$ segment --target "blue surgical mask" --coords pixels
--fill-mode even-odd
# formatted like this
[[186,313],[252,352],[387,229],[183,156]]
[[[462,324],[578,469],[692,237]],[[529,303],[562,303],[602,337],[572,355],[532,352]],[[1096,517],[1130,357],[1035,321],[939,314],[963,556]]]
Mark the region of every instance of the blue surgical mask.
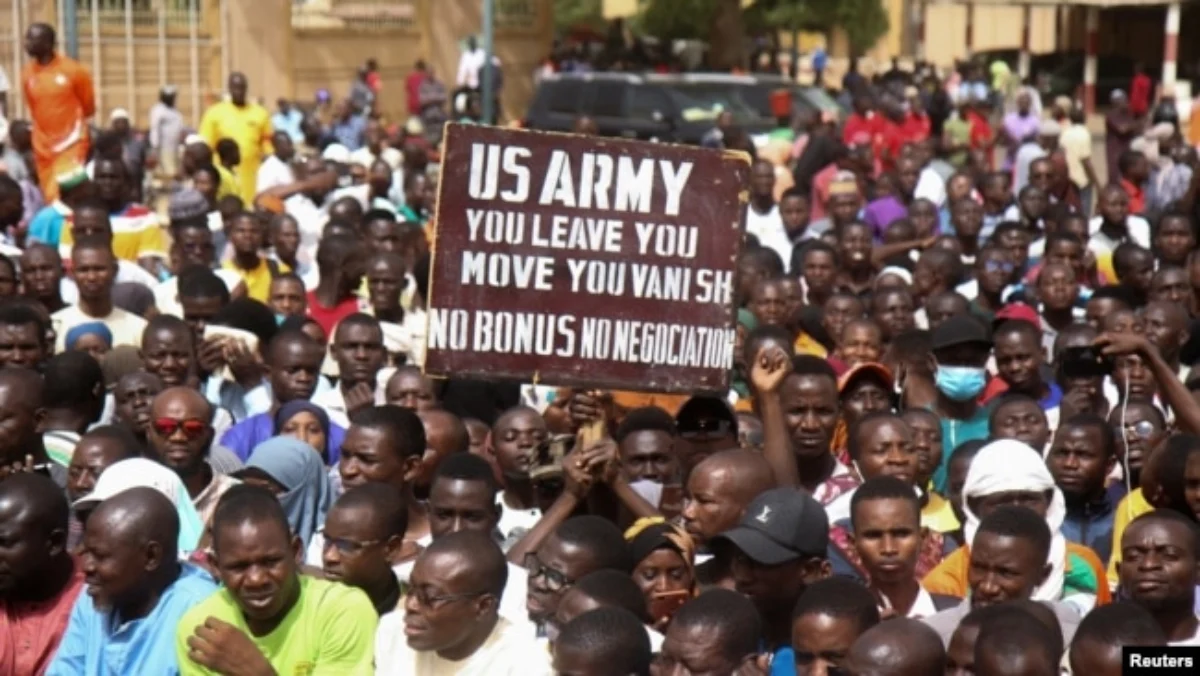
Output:
[[281,313],[275,313],[275,317],[277,325],[281,325],[289,316]]
[[952,400],[961,402],[976,398],[986,385],[986,370],[982,367],[958,366],[950,366],[938,365],[936,371],[935,382],[937,389]]

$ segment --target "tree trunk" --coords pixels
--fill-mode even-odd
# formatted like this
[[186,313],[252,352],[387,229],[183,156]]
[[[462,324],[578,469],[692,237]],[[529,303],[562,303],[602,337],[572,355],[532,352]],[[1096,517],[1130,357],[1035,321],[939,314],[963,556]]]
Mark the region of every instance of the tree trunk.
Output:
[[710,28],[709,39],[710,44],[709,63],[714,70],[730,70],[737,67],[745,67],[745,55],[743,49],[743,29],[741,0],[716,0]]

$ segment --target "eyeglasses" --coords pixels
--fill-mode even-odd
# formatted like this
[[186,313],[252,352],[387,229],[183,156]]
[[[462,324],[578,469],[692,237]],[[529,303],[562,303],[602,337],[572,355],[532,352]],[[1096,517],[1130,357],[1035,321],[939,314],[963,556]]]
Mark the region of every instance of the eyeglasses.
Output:
[[989,260],[984,263],[985,271],[990,272],[998,272],[1011,273],[1015,267],[1012,263],[992,260]]
[[204,435],[209,429],[209,425],[206,421],[196,418],[183,420],[163,417],[155,419],[152,423],[155,433],[167,439],[172,436],[180,429],[188,440],[195,440]]
[[341,555],[348,556],[354,555],[368,547],[380,544],[383,540],[356,541],[351,539],[334,537],[330,536],[323,530],[318,532],[324,537],[324,547],[327,548],[331,546],[335,547]]
[[525,555],[524,566],[528,573],[530,582],[539,577],[543,577],[548,590],[556,593],[570,586],[574,586],[575,581],[562,573],[544,565],[533,551]]
[[435,609],[455,601],[465,600],[480,597],[488,592],[479,592],[456,594],[432,595],[426,587],[420,587],[414,586],[409,588],[405,592],[406,596],[415,600],[420,606],[430,609]]

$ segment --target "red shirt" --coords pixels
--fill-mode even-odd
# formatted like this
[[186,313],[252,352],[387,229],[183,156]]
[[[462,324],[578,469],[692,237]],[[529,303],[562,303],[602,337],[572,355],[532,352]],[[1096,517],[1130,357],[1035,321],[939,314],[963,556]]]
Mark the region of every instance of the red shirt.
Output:
[[359,301],[355,296],[342,300],[334,308],[327,308],[318,301],[314,290],[307,293],[307,315],[319,324],[328,337],[332,339],[333,331],[338,323],[350,315],[359,311]]
[[0,674],[39,675],[45,673],[57,650],[67,626],[71,611],[84,583],[84,577],[77,563],[74,572],[67,584],[55,597],[38,603],[15,602],[5,599],[0,601]]
[[923,141],[930,137],[931,129],[931,123],[930,119],[927,115],[910,112],[906,114],[903,124],[903,130],[906,142],[911,143]]
[[1143,213],[1145,208],[1145,196],[1144,189],[1130,181],[1122,178],[1119,182],[1122,189],[1127,193],[1129,200],[1129,213],[1139,215]]
[[1151,80],[1145,73],[1134,76],[1131,83],[1129,97],[1130,111],[1136,118],[1146,114],[1149,110],[1151,93],[1153,88],[1153,84]]
[[883,171],[890,171],[895,168],[896,161],[907,139],[903,124],[883,117],[878,125],[877,141],[875,145],[876,158],[881,165]]
[[873,143],[878,132],[878,123],[879,117],[873,113],[863,116],[853,112],[846,120],[843,129],[843,142],[847,145],[852,145],[856,136],[864,133],[870,140]]
[[410,115],[416,115],[420,113],[420,109],[419,90],[426,77],[425,73],[419,71],[415,71],[406,77],[405,85],[407,100],[407,108]]

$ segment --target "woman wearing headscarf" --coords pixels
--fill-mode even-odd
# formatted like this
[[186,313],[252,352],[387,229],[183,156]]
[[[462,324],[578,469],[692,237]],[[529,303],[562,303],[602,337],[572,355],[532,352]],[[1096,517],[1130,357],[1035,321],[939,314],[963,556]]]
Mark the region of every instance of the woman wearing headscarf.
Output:
[[1038,601],[1063,601],[1085,614],[1094,606],[1108,604],[1111,598],[1103,567],[1097,555],[1089,548],[1066,540],[1061,530],[1066,511],[1064,495],[1057,487],[1040,454],[1024,443],[1009,438],[990,442],[981,449],[970,465],[963,490],[964,532],[966,545],[953,552],[922,580],[922,584],[929,593],[964,597],[968,594],[969,548],[982,519],[1001,505],[1014,504],[1029,508],[1045,518],[1052,534],[1052,540],[1049,558],[1050,573],[1034,591],[1032,599]]
[[698,588],[695,572],[695,545],[692,539],[682,528],[664,521],[662,517],[649,517],[638,520],[625,533],[634,561],[633,579],[642,590],[655,629],[663,631],[676,611],[686,602],[697,595]]
[[158,462],[143,458],[131,458],[114,463],[101,473],[91,493],[75,502],[74,509],[82,511],[91,510],[100,502],[133,488],[146,487],[152,488],[163,494],[174,506],[178,514],[180,525],[178,544],[180,558],[188,558],[191,553],[201,548],[201,541],[204,534],[204,525],[182,481],[176,473]]
[[79,350],[87,352],[99,361],[103,359],[104,355],[111,351],[113,346],[113,336],[111,330],[102,322],[87,322],[73,327],[66,333],[65,344],[68,350]]
[[243,469],[236,476],[242,481],[267,488],[279,499],[294,534],[300,537],[305,548],[324,523],[325,516],[333,501],[331,484],[320,455],[312,446],[290,436],[278,436],[263,442],[254,448]]
[[308,400],[294,400],[281,406],[274,417],[276,435],[280,435],[298,439],[314,449],[319,453],[323,463],[328,463],[328,446],[331,429],[331,423],[325,410]]

